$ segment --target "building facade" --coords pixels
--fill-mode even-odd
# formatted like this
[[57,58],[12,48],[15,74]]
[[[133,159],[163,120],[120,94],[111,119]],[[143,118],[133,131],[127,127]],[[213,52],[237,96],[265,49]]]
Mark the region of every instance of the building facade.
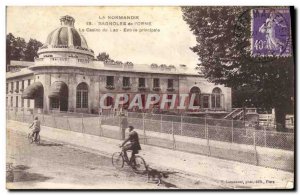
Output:
[[[6,103],[8,107],[13,108],[26,110],[33,109],[37,109],[45,113],[53,111],[86,112],[84,113],[98,113],[100,109],[100,99],[105,94],[111,94],[111,97],[105,99],[105,104],[110,105],[114,104],[116,94],[122,93],[129,95],[129,102],[137,94],[142,94],[143,105],[149,94],[167,94],[168,98],[177,95],[176,100],[179,103],[179,94],[195,94],[194,106],[199,106],[199,109],[193,110],[180,110],[180,112],[207,112],[214,113],[231,111],[231,89],[221,85],[216,85],[207,81],[204,76],[197,73],[190,73],[184,65],[175,66],[173,65],[159,65],[153,64],[149,65],[126,63],[117,63],[94,61],[94,51],[89,49],[85,38],[75,29],[74,25],[75,19],[69,16],[64,16],[60,18],[61,26],[50,33],[47,38],[45,44],[38,50],[38,56],[32,64],[25,62],[14,63],[14,67],[18,67],[22,67],[17,72],[15,68],[12,71],[7,73],[6,82]],[[169,104],[159,110],[170,111]],[[128,102],[121,107],[128,107]],[[172,111],[177,112],[176,107]]]

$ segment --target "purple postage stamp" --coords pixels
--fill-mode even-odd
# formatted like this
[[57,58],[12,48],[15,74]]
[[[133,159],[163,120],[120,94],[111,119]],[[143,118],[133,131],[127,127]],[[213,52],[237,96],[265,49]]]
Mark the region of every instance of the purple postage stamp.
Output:
[[290,12],[289,8],[257,8],[252,10],[252,33],[251,48],[253,57],[268,57],[266,56],[275,57],[282,57],[291,56],[292,51],[291,50],[291,23]]

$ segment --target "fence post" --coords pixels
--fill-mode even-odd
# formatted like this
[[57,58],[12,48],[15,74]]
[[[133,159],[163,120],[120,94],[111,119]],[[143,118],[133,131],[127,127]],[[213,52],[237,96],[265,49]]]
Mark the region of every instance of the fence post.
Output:
[[70,131],[72,131],[70,126],[70,122],[69,121],[68,116],[66,116],[67,118],[68,127]]
[[232,139],[231,140],[233,144],[234,139],[233,141],[234,132],[233,134],[234,126],[234,122],[232,118],[232,124],[231,133]]
[[23,110],[22,122],[24,122],[24,107]]
[[55,116],[54,112],[52,115],[54,122],[54,127],[57,128],[55,117]]
[[42,114],[43,120],[44,125],[45,123],[44,114],[44,110],[43,110]]
[[117,115],[118,119],[119,133],[120,140],[123,140],[123,133],[121,121],[121,116],[119,115]]
[[182,137],[183,133],[183,118],[181,113],[181,124],[180,131],[181,129],[180,134]]
[[257,157],[258,159],[257,155],[256,144],[256,132],[254,129],[253,134],[253,142],[254,146],[255,154],[256,165],[258,165],[258,161]]
[[83,133],[84,132],[84,128],[83,117],[83,113],[81,113],[81,132]]
[[208,151],[208,156],[211,156],[211,153],[209,139],[209,135],[208,126],[206,122],[206,116],[205,118],[205,132],[207,141]]
[[266,127],[264,127],[264,144],[265,148],[267,145],[266,141],[267,143],[267,136],[266,138],[267,134],[266,131]]
[[99,116],[99,121],[98,119],[99,124],[100,136],[103,136],[102,127],[102,119],[100,115]]
[[162,114],[160,114],[161,118],[160,125],[160,134],[162,131]]
[[176,144],[174,132],[174,123],[172,120],[172,131],[173,145],[173,149],[176,149]]
[[145,115],[143,112],[143,122],[142,120],[143,124],[143,128],[144,140],[144,144],[148,143],[147,142],[146,138],[145,125]]

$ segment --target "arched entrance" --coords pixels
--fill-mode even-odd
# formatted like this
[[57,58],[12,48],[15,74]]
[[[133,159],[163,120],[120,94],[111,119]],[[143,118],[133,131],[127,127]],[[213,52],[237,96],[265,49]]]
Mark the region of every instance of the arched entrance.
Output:
[[65,82],[59,81],[55,81],[57,82],[52,83],[48,97],[50,98],[50,110],[64,111],[68,111],[68,87]]
[[34,108],[41,109],[43,109],[43,102],[44,94],[44,90],[43,86],[41,82],[34,82],[34,83],[27,87],[22,94],[22,99],[34,99]]
[[193,106],[200,106],[200,98],[201,92],[199,88],[199,87],[194,86],[194,87],[191,88],[190,93],[190,99],[192,96],[192,94],[195,94],[195,98],[194,101]]

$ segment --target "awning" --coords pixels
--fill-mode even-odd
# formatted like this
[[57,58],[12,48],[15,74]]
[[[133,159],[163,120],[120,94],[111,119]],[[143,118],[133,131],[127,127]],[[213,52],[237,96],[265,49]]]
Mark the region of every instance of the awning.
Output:
[[67,85],[63,82],[59,81],[54,82],[51,86],[50,91],[48,97],[51,98],[58,98],[60,97],[65,93],[64,90],[67,89]]
[[43,86],[41,82],[34,82],[34,83],[27,87],[22,94],[22,99],[34,99],[38,96],[41,91],[40,91],[41,89],[43,93]]

